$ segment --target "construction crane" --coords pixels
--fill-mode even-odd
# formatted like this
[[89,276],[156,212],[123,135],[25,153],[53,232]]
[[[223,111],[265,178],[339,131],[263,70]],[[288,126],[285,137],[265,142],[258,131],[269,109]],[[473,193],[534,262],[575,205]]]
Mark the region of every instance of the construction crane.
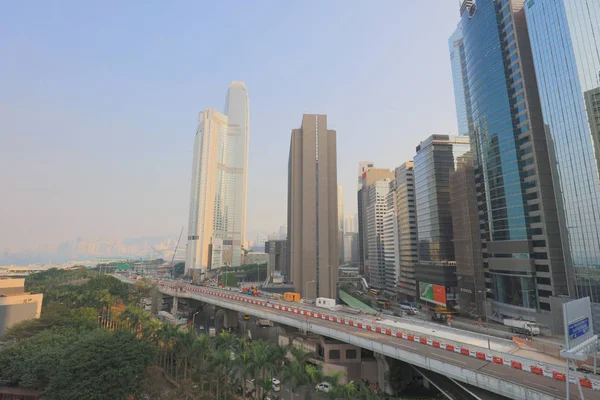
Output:
[[174,250],[173,254],[169,267],[169,273],[172,278],[173,276],[173,264],[174,260],[178,247],[183,231],[184,227],[182,227],[178,240],[176,244],[175,250]]

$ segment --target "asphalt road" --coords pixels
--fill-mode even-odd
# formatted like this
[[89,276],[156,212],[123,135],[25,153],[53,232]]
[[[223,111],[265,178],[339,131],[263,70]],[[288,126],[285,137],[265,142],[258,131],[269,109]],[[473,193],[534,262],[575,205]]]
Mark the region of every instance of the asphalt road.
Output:
[[[353,327],[311,317],[310,322],[326,327],[402,349],[409,352],[425,356],[463,368],[476,371],[494,378],[499,378],[520,385],[529,387],[549,395],[560,398],[566,398],[566,383],[546,377],[537,375],[490,362],[469,357],[449,351],[380,334]],[[281,315],[280,311],[257,305],[246,303],[244,305],[250,314],[253,309],[275,315]],[[583,392],[586,400],[600,400],[600,393],[591,389],[583,388]],[[571,399],[579,399],[579,390],[576,385],[570,384]],[[285,316],[306,322],[306,316],[286,312]],[[237,301],[220,298],[220,300],[238,303]]]

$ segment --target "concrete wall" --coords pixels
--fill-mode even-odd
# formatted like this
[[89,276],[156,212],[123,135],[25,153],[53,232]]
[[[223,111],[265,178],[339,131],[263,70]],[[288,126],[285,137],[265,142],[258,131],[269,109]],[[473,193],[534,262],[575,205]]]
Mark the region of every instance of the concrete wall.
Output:
[[37,303],[26,303],[24,304],[20,304],[0,305],[0,336],[4,335],[7,329],[22,321],[36,318],[37,308]]

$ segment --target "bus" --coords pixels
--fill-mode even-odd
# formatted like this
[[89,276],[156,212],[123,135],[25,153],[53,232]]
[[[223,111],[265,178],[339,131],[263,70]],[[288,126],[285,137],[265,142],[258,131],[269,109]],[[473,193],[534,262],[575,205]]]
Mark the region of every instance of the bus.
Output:
[[371,288],[370,290],[369,288],[369,293],[374,296],[378,296],[379,292],[378,290]]

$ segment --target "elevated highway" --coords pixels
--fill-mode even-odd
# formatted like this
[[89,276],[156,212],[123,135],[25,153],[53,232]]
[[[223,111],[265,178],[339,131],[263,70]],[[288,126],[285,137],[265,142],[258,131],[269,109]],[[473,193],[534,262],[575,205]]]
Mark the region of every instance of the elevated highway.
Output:
[[[448,377],[512,399],[540,400],[565,399],[566,393],[565,371],[563,367],[526,358],[516,357],[511,354],[450,340],[432,333],[424,335],[415,330],[407,329],[401,330],[364,315],[352,315],[309,306],[305,304],[281,302],[243,295],[237,292],[215,288],[201,287],[173,282],[157,283],[160,292],[167,295],[193,299],[227,309],[250,314],[286,325],[349,343]],[[579,398],[579,385],[586,400],[600,400],[600,380],[592,379],[580,373],[571,373],[571,398]],[[117,276],[122,281],[133,284],[132,280]]]

